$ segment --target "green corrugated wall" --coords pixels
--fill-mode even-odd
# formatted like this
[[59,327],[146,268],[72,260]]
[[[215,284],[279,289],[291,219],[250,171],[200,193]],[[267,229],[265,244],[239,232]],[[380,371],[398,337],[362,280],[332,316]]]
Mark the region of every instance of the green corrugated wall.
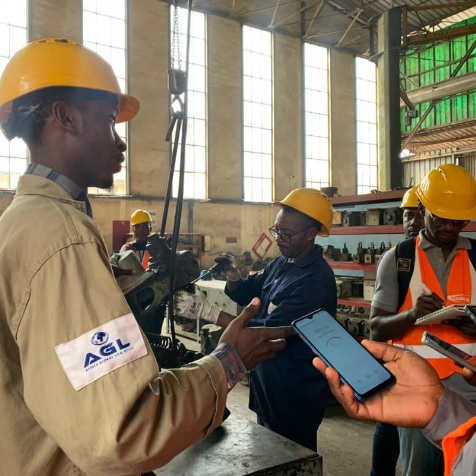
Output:
[[[425,86],[449,79],[452,71],[457,67],[459,61],[476,39],[476,34],[454,39],[433,46],[421,47],[406,51],[406,55],[402,56],[400,68],[400,80],[405,91],[410,91],[416,88]],[[444,99],[437,104],[423,123],[421,129],[428,128],[437,125],[441,125],[476,117],[476,86],[474,90]],[[401,133],[409,133],[429,106],[429,102],[414,105],[419,113],[419,117],[412,120],[412,126],[405,126],[405,112],[409,109],[405,107],[401,108]],[[476,71],[476,50],[457,74],[459,76]],[[455,24],[451,28],[476,23],[476,16],[466,21]],[[448,65],[449,61],[455,63]]]

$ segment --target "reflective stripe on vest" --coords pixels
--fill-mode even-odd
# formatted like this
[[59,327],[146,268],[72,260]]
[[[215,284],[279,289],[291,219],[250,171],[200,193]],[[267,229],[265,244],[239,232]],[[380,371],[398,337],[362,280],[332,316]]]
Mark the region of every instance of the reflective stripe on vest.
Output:
[[[140,255],[138,257],[141,262],[142,265],[145,271],[146,270],[148,269],[148,263],[150,256],[150,254],[148,250],[143,251],[141,250],[136,250],[136,254],[137,253]],[[142,259],[141,257],[142,254]]]
[[[453,326],[438,324],[432,325],[414,325],[399,339],[393,340],[394,344],[413,351],[427,359],[437,372],[441,379],[446,378],[456,372],[461,372],[460,368],[454,364],[452,360],[438,353],[433,353],[428,347],[421,343],[422,332],[427,331],[454,345],[472,355],[476,354],[476,339],[466,335]],[[457,304],[469,304],[476,299],[476,273],[468,257],[467,249],[458,249],[452,263],[447,285],[447,297],[444,305]],[[407,294],[399,312],[412,308],[417,298],[422,292],[422,283],[442,298],[444,298],[444,294],[425,252],[420,249],[420,238],[417,236],[414,268]]]
[[469,440],[473,435],[475,431],[476,417],[473,417],[445,437],[442,442],[442,446],[444,457],[445,476],[451,476],[453,467],[457,457],[467,440]]

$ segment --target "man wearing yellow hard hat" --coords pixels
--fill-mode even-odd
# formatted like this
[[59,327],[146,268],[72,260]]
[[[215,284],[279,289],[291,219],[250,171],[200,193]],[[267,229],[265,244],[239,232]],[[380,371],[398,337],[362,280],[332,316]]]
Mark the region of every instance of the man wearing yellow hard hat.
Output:
[[132,119],[140,109],[138,100],[121,92],[116,78],[109,64],[98,55],[74,41],[50,38],[31,43],[16,53],[7,64],[0,79],[0,125],[8,140],[18,136],[25,141],[30,151],[31,163],[19,180],[15,198],[0,218],[0,342],[0,411],[4,436],[0,445],[1,473],[9,476],[32,475],[51,476],[141,474],[165,464],[178,453],[215,429],[222,421],[227,393],[248,369],[285,347],[282,339],[291,333],[290,329],[265,329],[251,334],[244,323],[256,311],[249,305],[241,317],[226,330],[215,353],[191,364],[188,368],[161,372],[155,358],[114,278],[103,238],[93,219],[87,193],[88,187],[109,188],[113,183],[113,175],[121,170],[126,145],[115,132],[115,123]]
[[[269,230],[276,242],[282,256],[275,259],[262,271],[242,279],[238,269],[231,263],[227,270],[226,295],[241,305],[258,295],[262,301],[257,318],[251,321],[251,325],[266,327],[288,325],[295,319],[322,307],[332,314],[336,315],[337,293],[333,271],[323,257],[321,246],[315,244],[316,236],[328,237],[332,224],[333,211],[330,199],[320,191],[309,188],[301,188],[292,191],[281,201],[277,203],[280,207],[273,226]],[[250,373],[250,408],[257,413],[258,423],[314,451],[317,447],[317,431],[322,419],[329,395],[329,388],[324,378],[317,377],[311,362],[313,355],[310,349],[297,337],[288,338],[287,348],[275,358],[259,365]],[[177,315],[194,319],[198,317],[223,326],[232,321],[233,317],[212,305],[202,293],[191,294],[184,291],[176,294],[175,311]]]
[[[377,422],[373,438],[372,453],[371,476],[394,476],[396,472],[396,468],[400,452],[398,432],[396,426],[385,423]],[[418,186],[414,186],[406,191],[402,199],[400,207],[403,211],[402,218],[403,231],[406,238],[412,238],[417,237],[424,225],[423,220],[418,208],[419,201],[416,193]]]
[[412,238],[417,236],[423,227],[423,219],[418,210],[418,202],[417,192],[418,186],[414,186],[405,192],[400,207],[403,211],[402,219],[403,225],[403,230],[406,238]]
[[[411,350],[426,358],[436,371],[444,384],[471,400],[476,400],[476,389],[465,382],[458,367],[449,359],[423,345],[421,339],[424,331],[429,331],[442,339],[459,347],[472,355],[476,354],[476,326],[467,319],[455,320],[434,324],[415,325],[416,320],[444,306],[476,303],[476,242],[459,235],[468,222],[476,217],[476,180],[468,171],[458,165],[444,164],[428,172],[416,190],[419,212],[424,222],[424,228],[417,237],[404,241],[386,253],[381,259],[377,272],[375,289],[370,314],[370,323],[372,338],[381,341],[390,340],[395,344]],[[426,440],[419,429],[399,428],[400,446],[403,474],[410,476],[432,476],[443,474],[443,460],[441,451]]]
[[150,255],[146,247],[147,242],[147,238],[150,234],[152,230],[152,219],[150,213],[141,209],[137,209],[132,213],[130,221],[133,233],[133,239],[127,242],[121,247],[120,252],[124,252],[132,249],[137,258],[146,271],[148,268],[148,263]]

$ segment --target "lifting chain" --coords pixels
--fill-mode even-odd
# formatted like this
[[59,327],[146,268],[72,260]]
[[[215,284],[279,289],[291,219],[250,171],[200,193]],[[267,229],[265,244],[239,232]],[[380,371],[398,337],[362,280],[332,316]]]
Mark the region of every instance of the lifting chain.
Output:
[[173,15],[173,23],[172,40],[171,63],[171,68],[180,70],[182,69],[181,52],[180,26],[179,21],[179,14],[177,0],[175,0],[173,6],[174,10]]

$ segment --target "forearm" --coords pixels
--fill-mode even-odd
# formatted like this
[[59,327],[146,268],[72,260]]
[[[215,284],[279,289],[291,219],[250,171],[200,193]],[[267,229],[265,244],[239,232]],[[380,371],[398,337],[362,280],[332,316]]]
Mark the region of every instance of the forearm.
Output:
[[394,315],[383,315],[381,314],[371,315],[370,320],[370,328],[372,340],[385,342],[386,341],[400,338],[415,324],[415,319],[412,310],[410,309]]
[[[222,423],[228,389],[223,366],[216,358],[208,356],[180,369],[160,372],[160,377],[150,383],[141,392],[130,378],[131,387],[128,393],[123,387],[119,392],[113,385],[102,386],[102,391],[88,392],[87,398],[80,394],[68,402],[68,416],[64,411],[60,413],[64,420],[55,424],[56,428],[48,431],[81,469],[89,474],[115,475],[120,474],[139,474],[161,467],[186,448],[206,436]],[[75,426],[74,439],[67,429]],[[117,378],[114,383],[118,383],[123,379]]]
[[425,437],[437,445],[441,447],[441,443],[445,436],[476,415],[476,405],[450,389],[446,387],[440,400],[438,409],[430,422],[423,430]]
[[[208,356],[178,370],[159,372],[157,362],[145,338],[137,338],[138,326],[112,276],[107,257],[98,256],[96,242],[68,247],[55,254],[39,269],[31,283],[28,304],[23,314],[17,334],[17,342],[22,361],[25,400],[30,412],[46,434],[86,473],[103,475],[140,474],[163,465],[183,449],[207,434],[221,423],[228,389],[223,365],[215,358]],[[105,331],[108,342],[102,347],[92,343],[77,350],[74,343],[79,339],[89,342],[98,328]],[[89,269],[95,269],[94,275],[88,279],[77,279]],[[115,351],[106,355],[100,353],[103,347]],[[42,315],[48,316],[47,321],[37,318]],[[88,371],[85,362],[93,362]],[[65,285],[75,281],[75,286]]]

